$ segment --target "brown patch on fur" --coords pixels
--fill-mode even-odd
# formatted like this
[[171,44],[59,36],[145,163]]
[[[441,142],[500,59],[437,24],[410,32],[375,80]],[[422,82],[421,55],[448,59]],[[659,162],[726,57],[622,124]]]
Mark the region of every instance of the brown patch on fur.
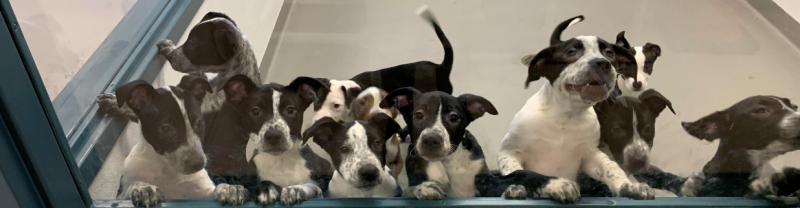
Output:
[[401,147],[400,145],[402,141],[398,134],[394,134],[387,143],[387,148],[396,148],[396,155],[392,156],[393,155],[387,155],[386,164],[392,172],[395,179],[399,179],[399,175],[402,171],[404,167],[404,161],[402,157],[401,151]]

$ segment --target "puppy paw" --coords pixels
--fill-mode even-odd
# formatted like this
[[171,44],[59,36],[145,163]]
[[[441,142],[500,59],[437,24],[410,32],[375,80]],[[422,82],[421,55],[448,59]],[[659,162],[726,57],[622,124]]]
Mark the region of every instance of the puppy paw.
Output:
[[248,193],[247,189],[240,185],[231,185],[223,183],[216,186],[214,193],[215,193],[215,198],[222,204],[243,205],[246,200]]
[[119,107],[117,101],[117,97],[113,94],[110,93],[106,94],[101,94],[97,96],[96,102],[99,108],[98,111],[104,114],[115,116],[122,116],[134,122],[138,122],[138,118],[132,110],[126,106]]
[[162,191],[157,187],[144,182],[135,182],[128,187],[130,199],[135,206],[140,206],[149,207],[154,206],[160,202],[166,201]]
[[321,195],[321,190],[317,187],[310,187],[307,185],[292,185],[294,186],[283,187],[282,193],[280,197],[281,201],[284,205],[292,205],[301,203],[311,198],[318,197],[316,196]]
[[442,185],[438,182],[430,181],[426,181],[419,185],[407,188],[403,193],[403,197],[414,197],[418,199],[425,200],[440,200],[446,198],[446,193]]
[[653,200],[655,196],[655,192],[649,185],[642,183],[626,183],[621,186],[619,193],[619,197],[626,197],[638,200]]
[[544,187],[534,192],[534,197],[547,197],[562,203],[572,203],[580,201],[580,190],[577,184],[570,180],[560,178],[556,178],[550,180]]
[[164,56],[166,56],[174,50],[175,46],[171,40],[166,39],[159,41],[157,44],[157,48],[159,49],[159,53]]
[[269,181],[261,181],[255,186],[255,190],[257,194],[256,201],[258,203],[264,205],[272,204],[278,201],[281,195],[281,187]]
[[525,199],[529,196],[528,192],[524,186],[520,185],[510,185],[504,192],[501,196],[507,199]]
[[694,197],[698,196],[698,193],[701,186],[705,180],[705,175],[704,177],[703,173],[695,172],[684,183],[682,187],[681,186],[680,195],[681,195],[685,197]]

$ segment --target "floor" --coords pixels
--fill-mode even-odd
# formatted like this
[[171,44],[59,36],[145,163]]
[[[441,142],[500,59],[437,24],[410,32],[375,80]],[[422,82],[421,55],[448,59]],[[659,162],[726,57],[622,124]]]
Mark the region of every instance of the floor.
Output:
[[[429,4],[454,47],[455,55],[454,71],[451,77],[457,95],[468,93],[484,96],[495,105],[501,114],[480,118],[467,127],[479,140],[491,169],[496,169],[499,144],[513,116],[545,81],[533,82],[527,91],[523,86],[526,72],[519,59],[525,55],[535,53],[547,46],[549,36],[557,23],[569,17],[585,15],[587,20],[566,30],[563,36],[594,35],[611,40],[623,29],[632,45],[643,45],[648,42],[659,44],[663,53],[656,63],[650,84],[671,100],[677,114],[662,113],[657,122],[655,143],[651,155],[652,164],[683,177],[700,170],[716,151],[717,142],[704,142],[687,135],[680,126],[680,121],[692,121],[752,95],[769,94],[800,100],[800,95],[794,91],[800,87],[800,74],[796,70],[800,63],[800,51],[743,0],[607,0],[597,1],[465,0],[435,1],[303,0],[294,2],[272,57],[262,73],[269,82],[287,83],[299,76],[324,77],[334,79],[347,79],[358,73],[421,60],[441,61],[443,52],[433,30],[413,13],[423,3]],[[95,199],[113,198],[120,175],[113,170],[120,168],[121,162],[138,132],[138,126],[131,124],[111,155],[117,159],[109,159],[90,190]],[[794,152],[777,158],[771,163],[776,169],[785,166],[800,167],[800,160],[788,160],[800,157],[800,153]],[[267,42],[247,28],[243,28],[253,41]],[[170,75],[162,83],[175,84],[179,75]],[[264,13],[234,13],[256,18]],[[233,16],[237,23],[250,20]],[[309,110],[306,114],[306,122],[314,114]],[[324,152],[317,148],[316,153],[328,157]]]

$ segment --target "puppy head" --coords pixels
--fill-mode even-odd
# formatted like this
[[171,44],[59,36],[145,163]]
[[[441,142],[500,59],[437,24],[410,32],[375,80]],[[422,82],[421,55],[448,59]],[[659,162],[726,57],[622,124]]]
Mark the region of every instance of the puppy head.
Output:
[[637,98],[625,96],[621,96],[598,103],[595,108],[601,128],[601,141],[606,144],[614,157],[615,161],[628,173],[634,173],[649,166],[649,153],[653,145],[653,141],[655,133],[655,121],[659,114],[667,107],[674,113],[671,102],[653,88],[644,92]]
[[636,64],[633,55],[624,48],[606,41],[595,36],[580,36],[564,41],[560,40],[561,32],[571,25],[583,20],[583,16],[578,16],[569,19],[559,24],[551,36],[551,46],[534,55],[530,55],[523,58],[523,63],[528,66],[528,77],[526,81],[526,89],[530,82],[535,81],[544,76],[556,90],[574,100],[581,101],[588,104],[593,104],[606,99],[615,85],[617,73],[627,77],[636,77]]
[[131,108],[140,120],[142,133],[145,140],[166,163],[178,172],[184,174],[191,174],[203,169],[206,162],[206,157],[203,151],[201,143],[203,136],[205,125],[200,109],[204,95],[211,92],[211,87],[207,80],[192,76],[184,76],[178,86],[173,86],[156,89],[148,83],[142,80],[134,81],[119,87],[115,92],[119,100],[118,105],[126,104]]
[[377,114],[374,116],[370,117],[368,121],[352,121],[342,124],[329,117],[322,118],[303,133],[303,142],[307,141],[310,137],[314,137],[313,140],[330,155],[333,165],[346,181],[355,187],[362,188],[369,188],[381,183],[381,179],[380,175],[386,164],[386,147],[384,143],[395,134],[399,131],[400,127],[394,120],[387,115],[383,114]]
[[[247,39],[235,24],[235,22],[226,15],[218,12],[208,12],[200,22],[192,28],[185,43],[181,46],[183,54],[192,63],[196,65],[222,65],[235,57],[240,53],[249,49],[246,45]],[[190,70],[188,69],[175,69],[181,71]]]
[[637,92],[642,92],[649,89],[649,78],[653,71],[653,67],[654,63],[661,53],[661,49],[659,45],[651,43],[647,43],[643,46],[632,47],[624,37],[625,31],[621,31],[617,36],[616,44],[630,51],[634,56],[637,67],[637,75],[635,80],[634,77],[628,77],[624,78],[624,87],[630,91]]
[[380,103],[388,94],[386,91],[376,87],[369,87],[361,92],[354,100],[351,105],[350,109],[350,113],[353,118],[357,120],[366,120],[370,117],[376,114],[382,113],[388,115],[392,118],[396,118],[400,112],[398,110],[392,107],[387,109],[380,108]]
[[254,82],[244,75],[237,75],[230,78],[224,86],[227,101],[234,105],[242,117],[242,126],[249,134],[249,139],[246,156],[249,161],[252,157],[255,150],[277,156],[294,147],[299,147],[301,130],[301,126],[303,122],[303,113],[316,99],[315,92],[325,86],[316,79],[305,77],[298,77],[287,86],[274,83],[257,86]]
[[350,115],[350,107],[353,101],[361,91],[360,86],[355,82],[348,80],[332,80],[322,79],[329,88],[320,88],[318,97],[321,99],[314,103],[314,109],[316,113],[314,117],[314,121],[318,120],[324,117],[330,117],[337,121],[350,121],[354,119]]
[[462,141],[467,127],[471,122],[487,113],[494,115],[499,114],[492,103],[482,97],[470,94],[466,94],[456,97],[446,93],[438,91],[422,93],[411,87],[397,89],[390,93],[380,104],[381,108],[388,108],[393,106],[401,112],[411,134],[411,145],[423,158],[429,161],[438,161],[450,155]]
[[730,151],[746,151],[751,157],[751,161],[755,168],[777,156],[800,148],[800,142],[798,138],[800,134],[800,114],[796,113],[797,107],[789,99],[773,96],[753,96],[745,99],[724,110],[718,111],[693,122],[683,122],[684,129],[691,135],[699,139],[710,141],[721,138],[720,149],[724,146]]

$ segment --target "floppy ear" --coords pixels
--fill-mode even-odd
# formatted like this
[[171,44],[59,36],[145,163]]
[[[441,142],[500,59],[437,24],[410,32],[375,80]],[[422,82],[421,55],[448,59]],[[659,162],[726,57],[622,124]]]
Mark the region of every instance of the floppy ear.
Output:
[[457,98],[468,112],[470,113],[468,120],[470,122],[482,116],[487,112],[492,115],[497,115],[498,112],[491,102],[484,98],[483,97],[471,94],[463,94]]
[[248,95],[250,93],[256,90],[258,90],[258,86],[248,77],[239,73],[238,75],[235,75],[227,80],[223,88],[225,92],[226,96],[226,100],[235,104],[245,99]]
[[659,57],[661,54],[661,49],[659,45],[647,42],[643,47],[643,53],[648,54],[650,54],[655,57]]
[[727,130],[730,125],[729,122],[729,114],[725,111],[718,111],[713,113],[694,122],[682,122],[683,128],[691,135],[699,139],[710,141],[720,138],[722,133]]
[[319,89],[316,93],[318,97],[317,101],[314,102],[314,111],[318,111],[321,109],[323,102],[322,102],[326,96],[327,96],[330,91],[330,89],[331,83],[329,79],[325,78],[314,78],[316,79],[326,87],[324,87]]
[[359,87],[354,87],[348,88],[344,86],[341,86],[341,90],[343,90],[345,95],[345,105],[347,109],[350,109],[351,104],[353,100],[355,100],[358,95],[362,92],[362,89]]
[[384,141],[392,137],[394,134],[398,133],[401,128],[397,122],[388,115],[382,113],[378,113],[370,117],[368,121],[369,125],[374,127],[383,133],[384,133]]
[[237,24],[230,18],[230,17],[225,14],[224,13],[211,11],[212,12],[208,12],[201,20],[201,22],[218,17],[226,19],[235,25]]
[[310,127],[304,131],[302,136],[303,140],[302,144],[305,145],[310,137],[314,137],[313,141],[324,148],[331,141],[329,140],[343,128],[342,124],[336,121],[330,117],[325,117],[318,120]]
[[122,107],[123,104],[127,104],[134,112],[138,113],[141,108],[147,103],[151,103],[157,94],[157,92],[153,86],[145,81],[141,80],[136,80],[121,86],[116,89],[115,93],[118,99],[118,107]]
[[529,88],[529,83],[538,80],[542,77],[548,78],[551,85],[552,85],[555,78],[561,73],[561,69],[565,67],[565,63],[556,63],[551,61],[554,53],[556,49],[555,47],[549,47],[544,49],[531,58],[530,55],[522,58],[524,63],[529,59],[528,71],[528,75],[525,84],[525,89]]
[[296,93],[305,103],[309,104],[314,103],[317,99],[316,92],[323,88],[328,89],[323,83],[316,79],[308,77],[298,77],[287,86],[288,91],[289,90]]
[[[221,65],[232,59],[239,48],[239,34],[235,26],[223,21],[213,21],[211,22],[202,22],[194,26],[191,30],[185,43],[181,47],[186,58],[192,63],[196,65]],[[206,14],[206,16],[212,17],[221,13],[215,14]]]
[[203,100],[206,93],[211,93],[212,89],[210,83],[205,78],[189,75],[185,75],[181,80],[177,87],[185,90],[189,90],[192,96],[193,96],[199,100]]
[[661,113],[665,107],[668,107],[673,114],[676,114],[672,106],[670,101],[657,91],[653,89],[648,89],[639,96],[640,102],[649,108],[649,109],[654,111],[657,115]]
[[392,107],[393,107],[401,111],[406,108],[404,107],[413,106],[413,101],[415,97],[421,94],[419,91],[412,87],[406,87],[400,88],[395,90],[391,92],[381,101],[380,106],[383,110]]
[[613,44],[611,46],[616,54],[615,59],[614,66],[616,69],[617,73],[621,74],[627,78],[632,78],[637,82],[637,66],[635,58],[629,50],[617,45]]
[[631,47],[629,43],[625,37],[624,38],[625,32],[626,31],[621,31],[616,37],[616,43],[617,45],[622,47],[626,49],[630,49]]

